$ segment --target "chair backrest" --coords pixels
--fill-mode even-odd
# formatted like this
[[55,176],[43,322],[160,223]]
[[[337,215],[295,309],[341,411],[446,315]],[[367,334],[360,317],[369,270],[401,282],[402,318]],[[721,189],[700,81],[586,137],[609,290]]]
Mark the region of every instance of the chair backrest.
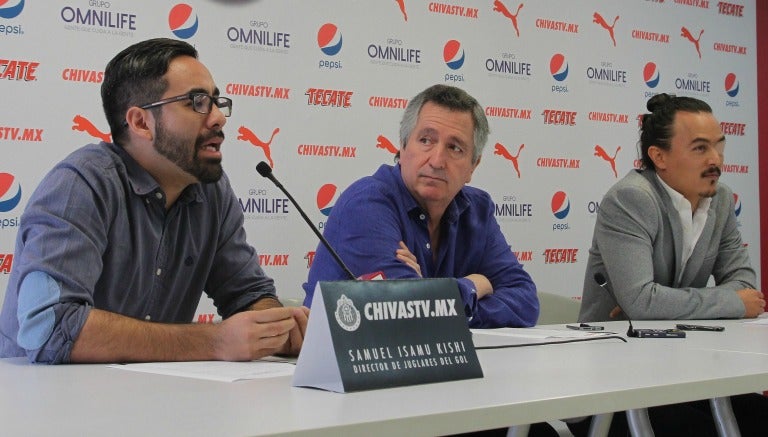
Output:
[[540,307],[540,313],[537,324],[556,324],[577,322],[580,308],[580,301],[564,296],[546,292],[539,291],[537,294],[539,299]]

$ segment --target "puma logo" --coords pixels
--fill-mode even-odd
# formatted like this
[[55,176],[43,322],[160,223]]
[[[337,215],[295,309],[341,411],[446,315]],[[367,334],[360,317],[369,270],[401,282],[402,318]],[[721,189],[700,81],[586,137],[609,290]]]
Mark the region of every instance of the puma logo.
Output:
[[268,142],[264,142],[257,137],[251,130],[244,126],[239,126],[238,131],[239,135],[237,136],[237,140],[248,141],[254,146],[262,149],[269,163],[270,167],[274,168],[274,163],[271,156],[271,144],[275,136],[280,131],[279,127],[274,129]]
[[681,27],[681,36],[684,37],[694,44],[699,57],[701,60],[700,44],[700,40],[702,35],[704,31],[703,28],[699,33],[698,38],[694,38],[691,32],[685,27]]
[[598,24],[609,32],[609,34],[613,42],[614,47],[616,46],[616,42],[614,33],[614,29],[619,16],[615,17],[612,25],[609,25],[605,19],[596,11],[593,15],[593,22]]
[[407,15],[405,8],[404,0],[395,0],[399,7],[404,17],[404,19],[407,23],[408,18]]
[[108,143],[111,142],[111,136],[109,133],[105,133],[99,130],[91,121],[84,117],[78,114],[73,119],[73,123],[72,130],[85,132],[95,138],[101,139],[103,141]]
[[517,178],[521,177],[518,160],[520,154],[525,145],[521,144],[518,149],[516,155],[511,155],[511,153],[507,150],[505,146],[500,143],[495,143],[495,149],[494,154],[499,155],[508,160],[511,161],[514,168],[517,174]]
[[618,146],[615,152],[613,157],[609,156],[605,150],[599,145],[595,145],[595,151],[594,155],[597,156],[610,163],[611,167],[616,178],[618,177],[616,166],[616,157],[621,148],[622,147]]
[[383,135],[379,135],[377,138],[377,142],[376,147],[386,150],[394,155],[398,152],[398,148],[394,146],[394,144],[390,141]]
[[511,20],[514,28],[518,37],[520,36],[518,25],[518,15],[520,10],[523,6],[523,3],[519,4],[515,14],[512,14],[503,3],[499,0],[495,0],[494,3],[493,11],[496,11],[500,13]]

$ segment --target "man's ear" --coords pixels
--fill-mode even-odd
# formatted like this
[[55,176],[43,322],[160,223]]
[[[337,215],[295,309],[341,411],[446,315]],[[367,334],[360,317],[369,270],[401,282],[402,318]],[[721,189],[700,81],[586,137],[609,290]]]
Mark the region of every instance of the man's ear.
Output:
[[666,151],[658,146],[653,145],[648,148],[648,155],[651,160],[654,164],[656,169],[666,170]]
[[471,180],[473,173],[475,170],[479,165],[481,161],[482,156],[481,155],[473,165],[472,170],[468,176],[466,181],[465,182],[465,183],[469,183]]
[[154,135],[154,118],[152,112],[135,106],[133,106],[127,110],[126,115],[127,128],[131,133],[152,142]]

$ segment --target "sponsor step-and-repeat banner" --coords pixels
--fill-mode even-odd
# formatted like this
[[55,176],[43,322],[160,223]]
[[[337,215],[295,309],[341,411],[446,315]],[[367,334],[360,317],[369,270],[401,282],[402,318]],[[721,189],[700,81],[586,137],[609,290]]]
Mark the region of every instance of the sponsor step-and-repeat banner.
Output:
[[[234,110],[225,127],[224,163],[245,214],[248,237],[283,298],[303,299],[302,288],[318,242],[284,194],[254,170],[259,161],[265,161],[321,230],[340,193],[356,179],[373,173],[381,163],[391,164],[399,145],[399,120],[409,99],[429,85],[440,83],[463,87],[481,102],[489,119],[492,134],[471,184],[488,191],[496,203],[496,215],[513,251],[541,290],[579,299],[595,219],[601,198],[610,186],[639,163],[637,149],[639,119],[650,96],[663,92],[702,98],[712,106],[727,139],[722,181],[734,189],[736,218],[756,270],[760,265],[757,157],[757,98],[755,0],[634,0],[621,2],[556,0],[525,1],[307,0],[75,0],[64,2],[33,0],[0,0],[0,92],[4,98],[0,123],[0,298],[7,285],[20,218],[30,195],[49,168],[82,144],[111,140],[98,93],[107,61],[126,46],[151,37],[182,38],[197,47],[223,95],[234,99]],[[202,300],[197,320],[209,322],[218,318],[210,301]]]

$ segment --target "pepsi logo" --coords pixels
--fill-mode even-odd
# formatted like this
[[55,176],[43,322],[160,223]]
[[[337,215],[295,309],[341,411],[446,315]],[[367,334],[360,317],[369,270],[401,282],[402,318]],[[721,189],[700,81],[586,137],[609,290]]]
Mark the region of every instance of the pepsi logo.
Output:
[[733,193],[734,201],[734,210],[735,214],[737,217],[741,215],[742,209],[742,205],[740,197],[735,193]]
[[739,88],[740,84],[735,74],[734,73],[730,73],[726,75],[724,84],[726,93],[730,97],[736,97],[739,92]]
[[188,39],[195,35],[198,29],[198,18],[192,7],[187,4],[181,3],[174,6],[171,10],[168,17],[169,28],[176,37],[183,39]]
[[659,84],[660,78],[660,74],[658,68],[656,64],[652,62],[648,62],[645,66],[643,70],[643,79],[646,85],[650,88],[655,88]]
[[550,61],[550,72],[553,78],[557,81],[561,82],[566,79],[568,75],[569,67],[565,56],[559,53],[554,54]]
[[8,212],[14,209],[20,203],[22,192],[21,187],[16,177],[8,173],[0,173],[0,213]]
[[23,0],[0,0],[0,18],[11,19],[16,17],[21,14],[22,10],[23,10],[25,1]]
[[329,216],[334,205],[337,195],[337,187],[332,184],[326,184],[321,186],[317,193],[316,202],[317,202],[317,206],[321,213],[325,216]]
[[325,23],[318,31],[317,38],[318,46],[323,53],[328,56],[333,56],[339,53],[342,47],[343,40],[342,35],[337,26],[331,23]]
[[444,47],[443,54],[444,60],[446,64],[449,68],[453,70],[457,70],[462,67],[465,59],[465,55],[464,51],[460,42],[456,40],[449,40]]
[[553,196],[551,200],[551,207],[553,215],[558,219],[562,220],[568,215],[570,208],[570,202],[566,193],[562,191],[557,191]]

